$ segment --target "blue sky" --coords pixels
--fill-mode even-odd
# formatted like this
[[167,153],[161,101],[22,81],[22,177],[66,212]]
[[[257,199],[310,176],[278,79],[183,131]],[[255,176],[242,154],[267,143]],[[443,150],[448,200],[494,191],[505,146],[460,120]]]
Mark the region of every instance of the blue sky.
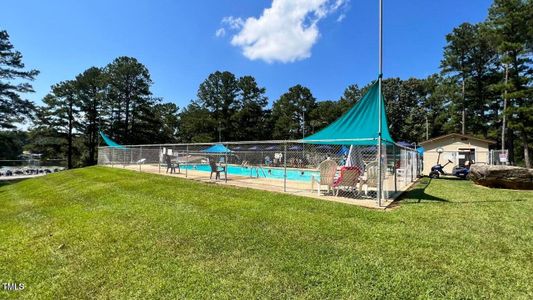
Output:
[[[364,85],[377,77],[377,0],[274,0],[278,6],[264,16],[264,10],[273,6],[272,0],[150,1],[116,1],[22,0],[4,2],[0,28],[8,30],[15,48],[22,52],[27,67],[40,69],[41,73],[33,83],[36,93],[28,97],[37,102],[49,91],[50,85],[73,77],[90,66],[104,66],[116,57],[125,55],[135,57],[148,67],[154,82],[153,93],[182,107],[195,98],[198,86],[209,74],[217,70],[227,70],[239,76],[252,75],[266,90],[271,103],[292,86],[299,83],[310,88],[318,100],[338,99],[349,84]],[[417,0],[384,0],[384,77],[423,77],[438,71],[446,34],[463,22],[477,22],[485,20],[491,0],[455,0],[439,1]],[[295,11],[299,11],[304,18],[305,32],[298,31]],[[288,16],[295,17],[294,22],[286,21]],[[319,8],[308,3],[321,3]]]

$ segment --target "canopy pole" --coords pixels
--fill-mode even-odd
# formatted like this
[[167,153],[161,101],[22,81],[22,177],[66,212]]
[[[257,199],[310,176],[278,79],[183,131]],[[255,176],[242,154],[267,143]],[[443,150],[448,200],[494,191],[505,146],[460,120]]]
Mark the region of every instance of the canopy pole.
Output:
[[379,29],[378,66],[379,70],[378,81],[378,121],[378,177],[379,175],[378,184],[377,198],[378,206],[381,207],[382,205],[383,178],[382,155],[382,78],[383,74],[382,73],[383,41],[383,25],[382,27],[383,19],[383,0],[379,0]]

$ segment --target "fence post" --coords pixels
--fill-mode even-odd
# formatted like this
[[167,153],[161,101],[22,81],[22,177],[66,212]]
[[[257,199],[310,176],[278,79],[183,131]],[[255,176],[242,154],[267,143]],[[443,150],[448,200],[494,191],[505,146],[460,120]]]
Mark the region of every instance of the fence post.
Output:
[[142,172],[142,161],[141,163],[142,157],[142,146],[140,146],[139,158],[138,162],[139,166],[139,172]]
[[185,175],[186,179],[188,177],[188,173],[189,159],[189,146],[187,143],[186,148],[186,160]]
[[[226,150],[224,155],[225,161],[225,183],[227,183],[228,171],[228,160],[227,162],[228,158]],[[230,148],[228,147],[227,147],[228,149]]]
[[161,145],[159,145],[159,150],[157,158],[158,160],[158,173],[161,173]]
[[287,176],[287,144],[285,141],[284,146],[284,153],[283,157],[284,161],[284,192],[286,192]]
[[114,167],[114,148],[111,148],[111,166]]
[[[395,176],[397,176],[396,173],[398,173],[396,169],[396,158],[397,160],[396,153],[396,144],[392,144],[392,154],[394,166],[393,168],[394,174],[394,193],[397,193],[398,191],[398,185],[397,180],[398,182],[398,177]],[[402,162],[401,157],[398,161],[400,162],[400,167],[402,166]]]
[[378,207],[382,207],[382,199],[383,183],[383,179],[382,172],[383,174],[382,157],[382,143],[381,136],[379,136],[378,139],[378,149],[377,157],[378,165],[378,169],[377,196],[376,194]]

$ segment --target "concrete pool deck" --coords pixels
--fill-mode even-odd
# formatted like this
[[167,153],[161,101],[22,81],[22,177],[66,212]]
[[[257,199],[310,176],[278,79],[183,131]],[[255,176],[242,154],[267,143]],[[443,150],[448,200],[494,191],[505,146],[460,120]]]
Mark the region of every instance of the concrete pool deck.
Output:
[[[415,181],[405,186],[389,198],[382,201],[382,207],[378,206],[375,198],[352,198],[340,196],[318,195],[316,189],[311,191],[311,183],[291,180],[287,180],[285,188],[283,180],[263,178],[254,178],[243,176],[228,174],[227,183],[224,179],[224,174],[221,174],[221,180],[210,179],[210,172],[191,170],[183,170],[179,173],[166,173],[166,166],[151,165],[147,164],[143,165],[106,165],[105,166],[167,176],[197,180],[198,181],[238,187],[255,189],[301,196],[322,200],[342,203],[375,209],[385,209],[390,208],[392,203],[401,193],[409,188]],[[376,188],[370,188],[371,191]]]

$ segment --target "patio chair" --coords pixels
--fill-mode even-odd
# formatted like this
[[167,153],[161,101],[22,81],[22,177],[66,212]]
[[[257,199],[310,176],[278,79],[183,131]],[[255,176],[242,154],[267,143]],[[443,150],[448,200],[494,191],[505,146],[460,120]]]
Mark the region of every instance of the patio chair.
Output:
[[179,172],[181,172],[180,168],[179,163],[174,164],[173,162],[172,164],[171,156],[169,155],[165,155],[165,160],[167,167],[166,174],[170,169],[170,173],[176,173],[176,168],[178,168]]
[[225,167],[218,167],[215,161],[210,159],[209,161],[210,169],[211,167],[210,179],[212,179],[212,174],[215,173],[215,180],[220,179],[220,173],[224,173],[225,177],[226,180],[227,178],[227,173]]
[[365,166],[366,171],[366,175],[362,177],[362,182],[361,187],[364,186],[365,191],[365,195],[368,196],[368,188],[371,187],[377,187],[378,179],[378,163],[377,161],[373,161],[369,163]]
[[321,187],[322,185],[326,185],[329,193],[330,188],[332,188],[334,182],[336,171],[338,166],[336,162],[330,159],[326,159],[320,163],[318,167],[320,174],[318,180],[313,174],[311,180],[311,189],[314,190],[314,185],[316,181],[317,185],[318,183],[317,194],[320,195]]
[[355,194],[361,173],[360,167],[347,167],[343,166],[340,170],[340,176],[334,182],[332,186],[335,192],[335,196],[338,196],[339,191],[343,188],[347,188],[351,190]]

